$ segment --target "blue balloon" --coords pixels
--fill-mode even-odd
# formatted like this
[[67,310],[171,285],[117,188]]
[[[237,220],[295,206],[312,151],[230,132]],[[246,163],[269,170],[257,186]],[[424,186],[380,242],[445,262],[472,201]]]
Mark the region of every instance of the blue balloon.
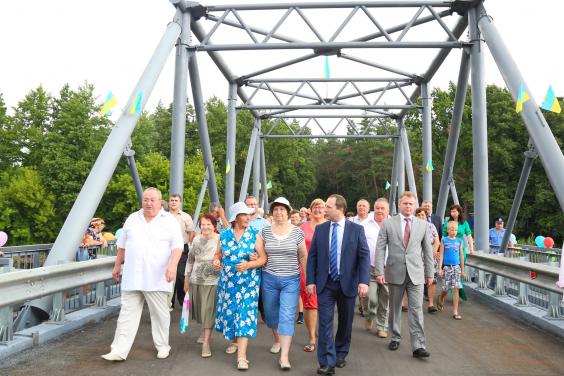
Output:
[[123,229],[121,228],[117,230],[114,236],[115,236],[116,240],[120,240],[119,239],[121,236],[123,232]]
[[538,247],[542,248],[546,247],[544,245],[544,237],[539,235],[535,239],[535,243]]

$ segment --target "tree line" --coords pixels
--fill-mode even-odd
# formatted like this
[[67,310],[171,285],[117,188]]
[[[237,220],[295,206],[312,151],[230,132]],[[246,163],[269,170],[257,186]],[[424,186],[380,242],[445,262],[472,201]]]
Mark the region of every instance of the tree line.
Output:
[[[75,89],[66,84],[56,95],[46,92],[41,86],[31,91],[9,112],[0,92],[0,218],[0,229],[9,233],[9,245],[53,242],[114,124],[109,118],[98,115],[103,101],[94,95],[94,86],[87,83]],[[379,196],[388,196],[385,182],[390,181],[394,142],[380,139],[313,140],[303,139],[265,139],[265,152],[267,179],[273,182],[269,197],[285,195],[295,207],[306,206],[312,199],[338,192],[346,197],[352,211],[357,200],[363,197],[373,202]],[[528,136],[521,118],[514,110],[514,102],[506,89],[489,85],[487,92],[490,192],[490,216],[508,216],[523,162],[523,153],[527,148]],[[167,194],[169,186],[169,165],[172,113],[172,105],[159,103],[153,111],[143,113],[131,138],[142,186],[155,186]],[[520,239],[536,235],[552,236],[558,242],[562,241],[564,217],[539,160],[535,161],[514,232]],[[129,213],[138,208],[137,197],[124,156],[117,167],[95,215],[104,218],[111,232],[119,228]],[[451,118],[456,87],[451,83],[447,89],[433,89],[433,195],[437,197]],[[188,104],[186,129],[184,208],[189,214],[194,211],[204,172],[198,131],[193,107]],[[472,167],[471,106],[468,92],[454,172],[457,189],[462,203],[470,212],[473,206]],[[219,98],[214,97],[205,102],[210,142],[216,170],[218,189],[222,198],[225,166],[227,109]],[[236,154],[235,169],[237,198],[246,159],[254,119],[251,113],[243,110],[237,114]],[[421,117],[419,111],[411,111],[406,120],[417,185],[420,190],[423,165],[421,158]],[[546,119],[561,146],[564,139],[564,114],[545,113]],[[273,134],[287,133],[287,127],[298,130],[300,125],[295,121],[274,128]],[[283,120],[263,120],[262,126],[264,130]],[[381,124],[373,128],[378,133],[387,132]],[[394,131],[396,126],[391,122],[384,125]],[[360,122],[359,128],[368,126],[366,122]],[[206,195],[205,206],[210,201]]]

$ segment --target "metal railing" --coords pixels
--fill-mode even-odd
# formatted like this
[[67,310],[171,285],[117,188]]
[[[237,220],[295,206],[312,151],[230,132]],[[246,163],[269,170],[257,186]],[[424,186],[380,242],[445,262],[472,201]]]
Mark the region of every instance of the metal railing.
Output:
[[120,284],[112,280],[112,272],[116,257],[103,257],[98,259],[84,262],[74,262],[0,274],[0,342],[5,342],[13,339],[13,320],[22,303],[49,295],[53,295],[53,308],[50,314],[50,321],[59,322],[64,320],[65,314],[81,308],[85,306],[94,304],[98,307],[104,307],[108,299],[120,296]]
[[510,296],[516,298],[516,305],[533,305],[547,310],[546,318],[553,319],[561,319],[564,315],[564,308],[562,304],[562,297],[564,290],[555,284],[559,277],[559,267],[530,261],[530,255],[523,255],[519,257],[506,257],[502,254],[495,255],[478,252],[473,255],[467,254],[466,266],[478,271],[477,275],[470,270],[467,274],[467,280],[475,277],[479,289],[489,289],[494,290],[494,296]]

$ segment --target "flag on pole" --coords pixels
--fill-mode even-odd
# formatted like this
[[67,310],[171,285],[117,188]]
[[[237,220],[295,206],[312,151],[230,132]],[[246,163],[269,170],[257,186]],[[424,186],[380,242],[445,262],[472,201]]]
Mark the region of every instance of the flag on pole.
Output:
[[561,113],[561,108],[552,88],[552,86],[550,85],[544,99],[543,103],[541,104],[541,108],[545,110],[550,111],[557,113]]
[[385,189],[388,190],[391,186],[392,185],[388,182],[390,181],[386,181]]
[[267,184],[267,189],[272,189],[272,182],[270,179]]
[[330,72],[329,57],[327,56],[325,56],[324,63],[324,73],[325,79],[330,79]]
[[523,84],[521,84],[519,88],[517,99],[516,110],[517,114],[521,112],[523,108],[523,103],[524,103],[530,99],[528,93],[526,92]]
[[432,161],[429,160],[426,165],[426,170],[429,174],[430,173],[434,170],[434,165],[433,167]]
[[135,99],[132,103],[131,107],[130,108],[130,114],[137,114],[141,112],[141,107],[143,95],[144,94],[140,91],[138,91],[136,95]]
[[231,170],[230,162],[228,159],[226,165],[226,169],[225,173],[228,174]]
[[107,96],[105,101],[100,111],[100,116],[104,116],[111,115],[111,109],[117,104],[117,100],[113,95],[111,91],[110,91]]

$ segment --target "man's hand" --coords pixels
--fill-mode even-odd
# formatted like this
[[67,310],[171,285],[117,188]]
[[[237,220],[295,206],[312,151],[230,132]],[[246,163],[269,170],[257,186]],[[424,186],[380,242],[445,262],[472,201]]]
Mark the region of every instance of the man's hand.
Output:
[[306,286],[306,291],[309,296],[311,296],[315,294],[316,292],[316,286],[315,284],[311,284]]
[[166,278],[167,282],[171,282],[175,280],[176,278],[176,274],[177,270],[176,266],[171,266],[169,265],[166,272]]
[[427,286],[431,286],[433,284],[434,278],[432,277],[426,277],[425,279],[425,283]]
[[365,284],[359,283],[358,288],[358,295],[362,298],[366,297],[368,294],[368,292],[369,286]]
[[115,265],[113,271],[112,270],[112,275],[113,279],[117,282],[119,282],[121,274],[121,264],[119,265]]
[[379,275],[381,276],[376,276],[376,282],[379,284],[386,284],[384,275]]

